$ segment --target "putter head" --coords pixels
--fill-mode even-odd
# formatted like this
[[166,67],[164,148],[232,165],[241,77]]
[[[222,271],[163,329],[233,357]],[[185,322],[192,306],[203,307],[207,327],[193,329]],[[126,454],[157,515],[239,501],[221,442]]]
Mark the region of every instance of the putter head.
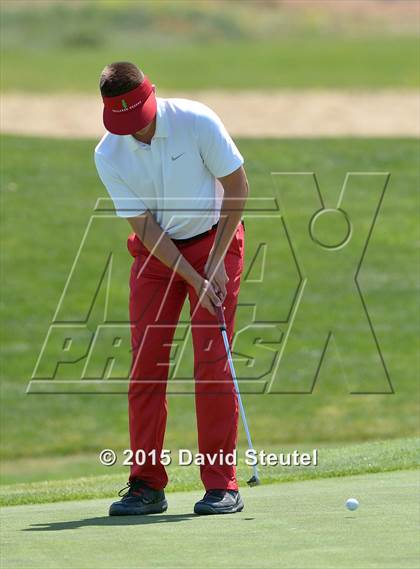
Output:
[[247,485],[251,487],[253,487],[259,485],[261,483],[258,477],[254,475],[247,481]]

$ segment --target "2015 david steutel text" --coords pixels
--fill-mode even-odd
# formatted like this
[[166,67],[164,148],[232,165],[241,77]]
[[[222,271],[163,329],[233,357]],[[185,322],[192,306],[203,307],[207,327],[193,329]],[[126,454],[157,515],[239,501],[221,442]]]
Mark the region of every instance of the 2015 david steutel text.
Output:
[[[122,466],[143,465],[147,462],[155,465],[159,463],[166,467],[175,461],[180,466],[201,465],[205,464],[224,465],[238,465],[239,453],[237,450],[229,453],[225,453],[221,450],[215,453],[206,453],[194,452],[189,449],[180,449],[173,451],[164,448],[159,455],[155,449],[147,452],[142,449],[138,449],[135,453],[130,449],[126,449],[121,453],[125,457],[122,463]],[[301,452],[297,449],[289,452],[282,452],[278,453],[261,450],[247,449],[244,453],[244,462],[249,466],[261,465],[262,466],[280,466],[287,467],[318,466],[318,449],[315,448],[307,452]],[[101,463],[107,466],[111,466],[117,462],[117,456],[116,452],[110,449],[104,449],[99,456]]]

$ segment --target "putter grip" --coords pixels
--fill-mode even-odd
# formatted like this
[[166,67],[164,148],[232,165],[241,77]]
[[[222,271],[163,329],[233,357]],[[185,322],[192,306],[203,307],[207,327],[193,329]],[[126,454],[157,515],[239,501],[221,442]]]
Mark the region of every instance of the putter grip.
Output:
[[223,306],[215,306],[215,309],[218,321],[220,328],[226,330],[226,324],[224,315],[224,311]]

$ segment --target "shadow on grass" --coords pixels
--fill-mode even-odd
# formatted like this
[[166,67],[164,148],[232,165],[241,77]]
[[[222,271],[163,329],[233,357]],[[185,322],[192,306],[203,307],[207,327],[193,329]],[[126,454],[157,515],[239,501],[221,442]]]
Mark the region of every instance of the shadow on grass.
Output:
[[23,529],[22,531],[54,531],[69,530],[92,526],[115,526],[138,525],[145,525],[159,523],[163,523],[180,522],[199,517],[194,514],[181,514],[177,515],[159,514],[154,515],[140,516],[112,516],[96,517],[70,521],[45,523],[41,524],[34,524],[28,528]]
[[[164,514],[159,514],[140,516],[109,516],[88,518],[80,520],[34,524],[27,528],[22,529],[21,531],[57,531],[78,529],[83,527],[98,526],[116,526],[139,525],[144,525],[160,523],[169,523],[186,521],[192,519],[206,518],[209,516],[199,516],[192,514],[176,514],[172,515]],[[245,518],[240,517],[235,519],[240,519],[244,521],[252,521],[256,518],[251,517]]]

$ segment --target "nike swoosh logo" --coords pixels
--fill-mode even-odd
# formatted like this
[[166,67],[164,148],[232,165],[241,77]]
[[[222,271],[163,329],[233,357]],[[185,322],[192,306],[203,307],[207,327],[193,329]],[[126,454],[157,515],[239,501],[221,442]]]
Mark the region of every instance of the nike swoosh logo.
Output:
[[185,152],[182,153],[176,156],[171,156],[173,162],[174,161],[176,160],[185,154]]

